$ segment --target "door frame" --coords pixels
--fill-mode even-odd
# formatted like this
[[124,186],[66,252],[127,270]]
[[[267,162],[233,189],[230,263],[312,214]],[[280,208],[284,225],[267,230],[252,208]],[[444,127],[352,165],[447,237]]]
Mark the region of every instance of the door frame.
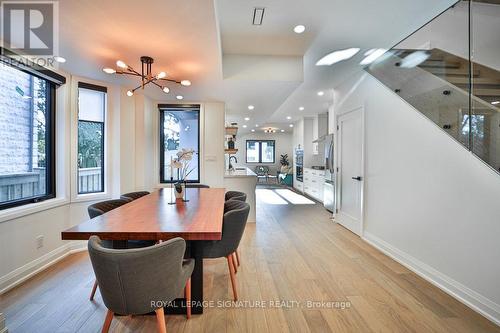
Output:
[[365,111],[363,106],[359,106],[341,114],[336,115],[335,120],[336,122],[335,127],[337,132],[335,136],[336,140],[335,144],[338,149],[336,149],[336,167],[337,173],[336,177],[337,181],[336,198],[337,196],[336,205],[336,216],[339,213],[342,194],[341,189],[341,179],[342,174],[341,161],[342,156],[341,151],[342,136],[341,133],[340,118],[344,117],[355,112],[360,112],[361,120],[361,178],[362,176],[360,192],[360,221],[359,236],[363,238],[364,232],[364,223],[365,219],[364,217],[366,200],[365,199],[365,191],[366,181],[365,174],[366,174],[365,165]]

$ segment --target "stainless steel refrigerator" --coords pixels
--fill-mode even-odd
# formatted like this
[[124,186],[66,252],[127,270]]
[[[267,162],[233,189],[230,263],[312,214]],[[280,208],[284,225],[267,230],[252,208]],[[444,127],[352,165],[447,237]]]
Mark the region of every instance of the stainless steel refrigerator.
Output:
[[324,193],[323,200],[325,208],[331,212],[335,212],[336,201],[335,192],[336,184],[335,180],[334,159],[334,145],[333,134],[329,134],[325,138],[324,144],[325,168]]

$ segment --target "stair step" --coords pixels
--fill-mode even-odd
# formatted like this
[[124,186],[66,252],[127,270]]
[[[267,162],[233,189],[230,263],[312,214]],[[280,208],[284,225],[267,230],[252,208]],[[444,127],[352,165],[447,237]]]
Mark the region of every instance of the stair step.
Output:
[[428,60],[419,65],[419,67],[424,68],[443,68],[454,69],[458,69],[461,67],[461,63],[457,62],[453,62],[438,60]]
[[[454,76],[463,76],[468,77],[469,75],[469,71],[465,69],[456,69],[436,68],[430,68],[426,70],[435,75],[442,76],[449,76],[447,75]],[[473,77],[476,77],[480,75],[480,71],[478,70],[474,70],[472,71]]]
[[488,96],[495,97],[500,96],[500,89],[483,89],[479,88],[481,89],[473,89],[472,91],[473,95],[480,96]]
[[[474,84],[495,85],[500,85],[500,80],[498,79],[491,78],[487,77],[476,77],[478,78],[474,78]],[[467,77],[455,76],[451,76],[446,78],[446,80],[453,84],[469,84],[469,79],[467,75]]]

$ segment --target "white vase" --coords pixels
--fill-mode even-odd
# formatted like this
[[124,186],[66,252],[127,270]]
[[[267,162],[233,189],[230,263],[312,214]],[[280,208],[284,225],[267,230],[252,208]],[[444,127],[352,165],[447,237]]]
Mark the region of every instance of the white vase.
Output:
[[176,199],[182,199],[184,196],[185,187],[181,184],[175,184],[174,187],[174,192]]

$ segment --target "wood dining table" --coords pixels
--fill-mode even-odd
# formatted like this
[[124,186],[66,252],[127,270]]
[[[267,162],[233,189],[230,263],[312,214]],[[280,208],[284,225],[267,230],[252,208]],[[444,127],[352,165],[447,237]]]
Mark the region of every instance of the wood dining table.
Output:
[[[191,292],[192,314],[199,314],[203,313],[203,255],[201,246],[197,246],[200,241],[213,240],[220,240],[222,236],[222,227],[224,210],[225,188],[186,188],[186,202],[182,199],[175,199],[171,188],[162,188],[149,194],[92,219],[86,221],[64,231],[61,234],[63,240],[87,240],[94,234],[105,240],[111,240],[114,248],[123,249],[127,248],[127,240],[148,240],[163,241],[177,237],[185,239],[187,244],[186,253],[186,258],[194,258],[195,265],[191,279]],[[165,308],[167,313],[185,313],[184,300],[178,299],[172,305]]]

